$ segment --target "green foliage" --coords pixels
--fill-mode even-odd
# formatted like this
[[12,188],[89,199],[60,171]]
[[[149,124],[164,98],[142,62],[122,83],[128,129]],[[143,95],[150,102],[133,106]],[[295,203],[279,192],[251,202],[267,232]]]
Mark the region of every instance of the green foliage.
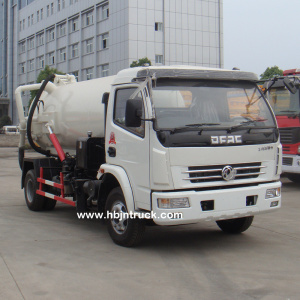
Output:
[[272,78],[277,75],[282,76],[283,74],[283,70],[279,69],[279,67],[277,66],[272,66],[274,67],[269,67],[265,70],[263,74],[260,75],[260,79],[268,79]]
[[131,68],[140,66],[144,66],[145,64],[149,64],[149,66],[151,66],[151,62],[147,57],[143,57],[145,58],[142,58],[137,61],[133,61],[130,66]]
[[11,118],[9,116],[5,115],[4,117],[3,115],[0,119],[0,128],[2,128],[4,126],[13,124],[12,123]]
[[[45,70],[40,71],[40,72],[37,78],[37,83],[41,83],[44,80],[50,75],[55,74],[66,74],[59,71],[55,68],[50,68],[47,64],[44,69]],[[38,91],[39,90],[34,90],[36,91],[30,91],[30,99],[28,104],[28,108],[30,107],[31,103],[36,96]]]

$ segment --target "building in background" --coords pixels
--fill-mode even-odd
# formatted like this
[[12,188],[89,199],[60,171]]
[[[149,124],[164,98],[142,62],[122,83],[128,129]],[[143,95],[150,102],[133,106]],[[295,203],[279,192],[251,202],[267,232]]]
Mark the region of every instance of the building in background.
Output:
[[[223,55],[222,0],[112,0],[108,1],[94,0],[10,0],[7,5],[6,21],[8,38],[6,48],[7,66],[2,67],[3,72],[2,77],[6,77],[8,81],[2,80],[2,84],[8,94],[3,96],[14,99],[14,90],[17,86],[35,82],[40,71],[47,65],[56,68],[60,71],[74,74],[78,80],[86,80],[116,74],[119,70],[129,67],[132,61],[145,57],[149,58],[153,65],[167,65],[180,64],[213,67],[223,67]],[[18,122],[14,105],[11,100],[9,110],[14,123]],[[29,99],[29,93],[24,98],[24,107]]]

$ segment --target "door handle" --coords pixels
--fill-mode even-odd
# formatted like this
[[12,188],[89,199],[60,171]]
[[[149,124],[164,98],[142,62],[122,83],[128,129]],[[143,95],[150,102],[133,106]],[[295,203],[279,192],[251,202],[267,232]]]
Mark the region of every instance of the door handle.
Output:
[[112,147],[109,147],[107,152],[110,158],[111,157],[116,157],[116,148]]

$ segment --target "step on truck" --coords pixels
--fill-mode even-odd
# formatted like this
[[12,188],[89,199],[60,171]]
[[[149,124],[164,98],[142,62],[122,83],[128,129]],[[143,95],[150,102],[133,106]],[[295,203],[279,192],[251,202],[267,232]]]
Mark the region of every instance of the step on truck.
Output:
[[[279,180],[281,171],[282,152],[275,116],[257,84],[257,75],[241,71],[182,66],[152,67],[127,68],[114,76],[79,82],[71,75],[52,75],[40,84],[20,86],[15,90],[20,122],[19,162],[22,170],[21,186],[24,190],[26,204],[31,211],[52,210],[58,201],[75,207],[78,214],[96,212],[101,213],[106,222],[109,234],[115,243],[124,246],[134,246],[140,242],[146,225],[175,225],[196,223],[203,220],[216,222],[220,229],[229,233],[239,233],[249,229],[255,215],[275,211],[281,206],[281,184]],[[39,90],[31,105],[28,116],[24,117],[22,93],[31,90]],[[24,154],[26,134],[31,147],[39,154],[36,158]]]
[[[280,134],[280,138],[282,146],[283,154],[282,169],[283,175],[285,175],[292,181],[296,183],[300,183],[300,95],[299,91],[300,83],[300,69],[291,69],[283,71],[283,76],[278,76],[265,81],[263,86],[267,97],[276,116]],[[290,87],[292,83],[292,88]]]

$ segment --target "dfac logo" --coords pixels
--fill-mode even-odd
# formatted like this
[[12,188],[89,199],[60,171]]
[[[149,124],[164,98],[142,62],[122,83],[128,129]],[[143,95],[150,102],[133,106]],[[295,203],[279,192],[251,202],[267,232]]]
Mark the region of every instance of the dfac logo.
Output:
[[228,135],[226,136],[211,136],[211,144],[241,144],[242,142],[242,136],[240,135]]
[[222,171],[222,175],[223,179],[227,181],[235,179],[236,174],[236,170],[230,166],[225,166]]

